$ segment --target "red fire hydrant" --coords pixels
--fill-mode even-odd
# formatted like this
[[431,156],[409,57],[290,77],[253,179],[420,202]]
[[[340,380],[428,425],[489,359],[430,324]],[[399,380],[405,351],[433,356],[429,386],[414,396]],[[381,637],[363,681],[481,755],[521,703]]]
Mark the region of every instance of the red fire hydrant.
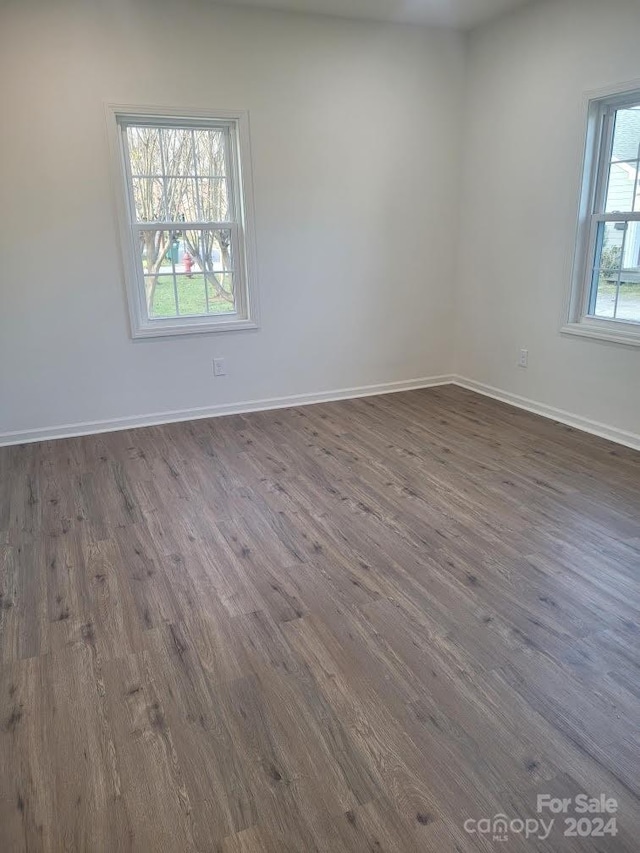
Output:
[[193,259],[189,253],[185,252],[183,259],[185,269],[187,277],[190,278],[192,277],[192,273]]

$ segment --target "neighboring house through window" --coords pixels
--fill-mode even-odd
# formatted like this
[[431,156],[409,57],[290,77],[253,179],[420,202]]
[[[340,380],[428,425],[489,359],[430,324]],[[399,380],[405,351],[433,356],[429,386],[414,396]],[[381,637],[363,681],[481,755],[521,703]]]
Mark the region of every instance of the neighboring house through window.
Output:
[[640,344],[640,90],[593,99],[590,103],[587,142],[580,221],[569,322],[564,331],[625,342]]

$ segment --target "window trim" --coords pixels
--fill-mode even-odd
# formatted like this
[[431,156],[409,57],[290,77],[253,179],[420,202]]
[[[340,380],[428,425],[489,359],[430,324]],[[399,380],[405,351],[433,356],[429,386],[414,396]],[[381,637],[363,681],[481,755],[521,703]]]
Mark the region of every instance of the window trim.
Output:
[[[578,222],[568,301],[560,331],[565,334],[640,347],[640,323],[589,316],[588,310],[592,287],[592,260],[595,256],[595,215],[604,220],[620,221],[620,216],[616,214],[596,213],[597,194],[602,191],[606,183],[603,176],[609,164],[603,155],[612,143],[613,124],[610,119],[615,110],[640,103],[640,80],[635,80],[627,83],[587,93],[585,97],[586,125],[586,139],[583,131],[584,153],[581,164]],[[640,214],[626,214],[625,219],[640,219]]]
[[[249,113],[245,110],[178,108],[174,107],[107,103],[106,108],[115,205],[120,243],[121,264],[129,313],[131,338],[139,339],[259,329],[259,312],[256,275],[257,268],[255,244],[251,151],[249,137]],[[122,120],[129,123],[152,124],[156,122],[186,126],[204,121],[224,125],[235,137],[235,145],[230,146],[235,221],[218,225],[236,232],[238,237],[239,287],[235,314],[149,319],[145,305],[143,275],[133,234],[136,224],[132,212],[131,186],[129,163],[123,141]],[[203,223],[207,228],[218,223]]]

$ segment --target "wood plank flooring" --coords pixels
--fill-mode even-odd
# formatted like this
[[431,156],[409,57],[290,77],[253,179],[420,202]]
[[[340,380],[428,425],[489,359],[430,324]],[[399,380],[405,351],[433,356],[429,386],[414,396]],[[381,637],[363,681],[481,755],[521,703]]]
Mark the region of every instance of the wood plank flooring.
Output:
[[[267,853],[540,850],[637,851],[640,826],[640,454],[450,386],[435,389],[0,449],[0,850]],[[617,798],[618,835],[599,838],[563,837],[563,815],[544,842],[511,831],[508,844],[465,831],[463,823],[504,813],[511,819],[535,819],[537,793],[570,798],[581,792]]]

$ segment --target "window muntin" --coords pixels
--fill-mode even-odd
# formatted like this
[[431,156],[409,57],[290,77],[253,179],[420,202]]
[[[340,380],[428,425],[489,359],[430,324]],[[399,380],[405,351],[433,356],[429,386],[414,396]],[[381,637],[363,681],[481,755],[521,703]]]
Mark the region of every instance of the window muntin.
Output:
[[255,326],[250,310],[247,268],[246,188],[241,180],[240,155],[248,150],[246,117],[188,118],[129,113],[112,107],[116,119],[126,193],[125,224],[127,247],[125,260],[134,337]]
[[640,324],[640,92],[621,105],[618,100],[600,102],[599,109],[600,141],[592,208],[585,289],[586,299],[585,317],[615,323]]

